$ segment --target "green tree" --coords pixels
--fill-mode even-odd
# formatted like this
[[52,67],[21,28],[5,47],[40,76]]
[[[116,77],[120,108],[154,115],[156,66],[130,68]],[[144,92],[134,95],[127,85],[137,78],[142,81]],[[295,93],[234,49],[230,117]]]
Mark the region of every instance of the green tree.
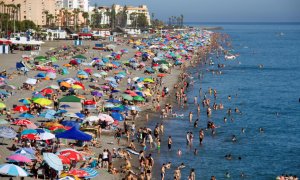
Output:
[[146,15],[142,13],[140,13],[137,18],[137,24],[139,28],[144,28],[148,27],[149,23],[148,25],[148,21]]
[[110,23],[111,29],[114,29],[116,25],[116,13],[115,9],[116,7],[114,3],[112,6],[112,8],[110,18]]
[[82,15],[84,19],[84,25],[87,26],[89,25],[87,23],[89,18],[89,13],[87,12],[83,12]]

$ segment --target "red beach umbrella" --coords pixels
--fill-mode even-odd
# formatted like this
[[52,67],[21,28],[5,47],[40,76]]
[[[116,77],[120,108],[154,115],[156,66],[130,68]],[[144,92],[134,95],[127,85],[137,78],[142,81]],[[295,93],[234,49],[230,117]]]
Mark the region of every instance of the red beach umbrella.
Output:
[[165,77],[167,75],[165,74],[161,73],[156,76],[158,77]]
[[61,150],[59,153],[59,155],[64,156],[71,160],[78,161],[82,161],[84,159],[82,154],[79,152],[73,149],[64,149],[66,150]]
[[96,102],[92,100],[88,100],[84,102],[84,105],[95,105],[96,103]]
[[21,136],[22,139],[37,140],[38,140],[41,138],[36,134],[29,134]]
[[17,120],[13,122],[13,124],[18,125],[24,125],[33,124],[30,120],[26,119],[19,119],[21,120]]
[[29,110],[26,106],[17,106],[12,110],[20,112],[25,112]]
[[52,94],[54,92],[53,89],[47,88],[46,88],[41,91],[44,95],[48,94]]
[[71,164],[71,160],[67,157],[62,155],[58,155],[58,156],[62,161],[63,164],[69,164],[67,165]]

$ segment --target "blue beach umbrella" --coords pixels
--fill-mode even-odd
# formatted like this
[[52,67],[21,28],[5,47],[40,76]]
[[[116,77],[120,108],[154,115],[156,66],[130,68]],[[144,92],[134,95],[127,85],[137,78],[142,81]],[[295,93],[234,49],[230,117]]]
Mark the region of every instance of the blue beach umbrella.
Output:
[[25,153],[34,155],[36,151],[31,148],[21,148],[17,150],[13,153],[22,153],[20,154]]
[[38,133],[36,129],[26,129],[21,132],[22,137],[23,135],[32,134],[37,134]]
[[34,118],[35,116],[31,114],[27,113],[24,113],[22,114],[18,117],[27,118]]
[[115,120],[122,121],[125,119],[123,117],[120,113],[114,112],[111,114],[111,117]]
[[116,99],[110,99],[105,102],[110,102],[116,104],[120,104],[122,102]]
[[61,124],[65,126],[71,127],[75,127],[74,126],[78,128],[80,127],[80,126],[79,122],[75,121],[71,121],[65,120],[66,121],[62,121]]
[[7,164],[9,163],[0,165],[0,174],[3,174],[12,176],[16,176],[25,177],[29,175],[28,172],[27,172],[22,168],[18,166],[13,164]]
[[63,170],[63,166],[62,161],[58,156],[52,153],[43,153],[43,158],[46,163],[52,168],[57,171],[61,171]]
[[7,138],[15,138],[17,134],[14,129],[13,129],[10,127],[3,126],[1,127],[0,128],[0,137]]

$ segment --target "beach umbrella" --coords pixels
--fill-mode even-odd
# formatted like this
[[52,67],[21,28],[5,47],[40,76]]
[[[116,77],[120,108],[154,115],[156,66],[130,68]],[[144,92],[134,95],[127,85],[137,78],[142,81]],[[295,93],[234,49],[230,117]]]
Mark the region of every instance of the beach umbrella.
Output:
[[40,98],[33,101],[33,102],[42,106],[47,106],[53,103],[52,102],[52,101],[48,99],[44,98]]
[[60,108],[64,108],[65,109],[71,107],[71,106],[67,104],[64,104],[60,106]]
[[9,122],[7,120],[1,119],[0,120],[0,125],[8,124]]
[[92,73],[93,70],[89,68],[85,68],[84,71],[88,73]]
[[48,59],[52,62],[57,62],[58,61],[56,57],[53,56]]
[[35,116],[31,114],[27,113],[23,113],[18,117],[25,118],[34,118]]
[[109,108],[116,107],[111,103],[106,103],[105,102],[104,107]]
[[42,133],[38,134],[38,135],[40,139],[41,140],[45,140],[54,139],[55,137],[55,135],[49,132],[46,132]]
[[18,101],[26,105],[31,104],[31,101],[28,99],[22,98],[24,99],[21,99]]
[[101,92],[97,91],[92,91],[91,95],[92,94],[94,96],[98,97],[102,97],[103,95]]
[[62,161],[63,164],[67,164],[67,165],[71,164],[71,160],[67,157],[62,155],[58,155],[58,156]]
[[53,89],[49,88],[46,88],[41,91],[41,92],[46,95],[47,94],[53,94],[54,93]]
[[62,171],[63,169],[63,165],[61,159],[56,155],[52,153],[43,153],[43,158],[46,163],[52,168],[57,171]]
[[86,100],[85,102],[84,100],[84,105],[95,105],[97,103],[95,101],[91,100]]
[[40,137],[36,134],[25,134],[27,135],[22,135],[21,138],[22,139],[36,140],[40,140]]
[[87,117],[86,117],[84,121],[95,122],[93,121],[98,121],[99,119],[99,117],[95,116],[89,116]]
[[21,135],[34,134],[38,133],[36,129],[26,129],[22,131],[21,134]]
[[59,176],[62,177],[58,180],[79,180],[81,179],[76,176],[71,175],[67,173],[63,173]]
[[95,73],[92,75],[98,78],[101,78],[102,77],[101,74],[97,73]]
[[71,170],[67,173],[78,177],[79,177],[79,178],[88,176],[89,175],[85,170],[77,169],[73,169]]
[[129,106],[127,107],[129,110],[142,111],[139,107],[135,106]]
[[108,74],[107,72],[103,71],[102,72],[101,70],[100,75],[104,76]]
[[0,109],[6,108],[6,105],[4,103],[0,102]]
[[77,151],[74,149],[67,148],[65,149],[59,150],[57,153],[57,155],[61,155],[66,157],[71,160],[77,161],[81,161],[85,159],[84,158],[81,152]]
[[112,123],[114,122],[114,119],[110,116],[106,114],[101,114],[101,112],[98,116],[98,117],[101,121],[105,121],[111,124]]
[[128,94],[122,94],[123,99],[131,101],[133,100],[133,97]]
[[70,84],[66,82],[62,82],[61,81],[60,86],[68,88],[71,88],[71,84]]
[[124,119],[124,118],[120,113],[114,112],[111,114],[111,116],[114,120],[123,121]]
[[18,162],[23,162],[27,163],[32,162],[30,161],[32,160],[27,157],[21,154],[14,154],[12,155],[7,157],[8,160],[10,160]]
[[79,85],[73,85],[72,88],[75,89],[83,89],[83,87]]
[[47,77],[51,79],[56,79],[57,76],[55,72],[49,72],[46,74],[46,78]]
[[55,90],[59,89],[59,86],[55,85],[50,85],[49,88],[53,89],[57,89]]
[[165,77],[166,75],[167,74],[159,73],[161,74],[157,74],[157,77]]
[[24,169],[16,165],[12,164],[3,164],[1,165],[0,166],[0,174],[3,174],[11,176],[16,176],[25,177],[29,175]]
[[20,119],[15,121],[14,120],[13,124],[18,125],[23,125],[32,124],[32,122],[30,120],[26,119]]
[[38,56],[34,58],[34,60],[41,61],[46,61],[48,59],[44,56]]
[[80,126],[79,122],[75,121],[72,121],[67,120],[63,121],[60,123],[66,127],[72,127],[76,126],[76,127],[80,128]]
[[34,77],[39,78],[45,78],[46,76],[46,74],[44,73],[39,73]]
[[37,83],[37,79],[29,78],[24,82],[31,85],[35,85]]
[[105,102],[108,102],[116,104],[120,104],[122,102],[116,99],[110,99]]
[[5,85],[1,85],[0,88],[0,89],[4,89],[8,91],[10,91],[16,89],[16,87],[12,85],[3,84]]
[[19,153],[20,154],[30,154],[34,155],[36,151],[31,148],[21,148],[17,150],[13,153],[15,154]]
[[84,60],[88,58],[82,55],[75,55],[77,56],[73,56],[72,58],[77,59],[83,59]]
[[148,78],[146,78],[142,81],[146,82],[153,83],[154,81],[155,80]]
[[90,175],[84,177],[85,179],[89,179],[97,177],[99,174],[95,169],[89,168],[80,168],[85,171]]
[[145,101],[145,100],[143,97],[139,96],[135,96],[134,95],[133,100],[138,101]]

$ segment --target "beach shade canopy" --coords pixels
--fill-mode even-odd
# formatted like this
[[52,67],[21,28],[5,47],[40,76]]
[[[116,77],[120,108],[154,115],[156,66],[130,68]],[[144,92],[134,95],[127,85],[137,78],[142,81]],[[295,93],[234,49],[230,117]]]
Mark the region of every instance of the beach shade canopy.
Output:
[[68,149],[63,149],[58,151],[56,154],[62,156],[64,156],[71,160],[78,161],[83,161],[84,159],[84,158],[81,152],[77,151],[74,149],[66,148]]
[[66,96],[60,99],[59,98],[59,102],[81,102],[81,99],[76,96],[72,96],[74,95],[70,96]]
[[7,160],[9,160],[17,162],[23,162],[27,163],[31,162],[31,159],[24,155],[20,154],[14,154],[12,155],[7,157]]
[[1,127],[0,128],[0,137],[7,138],[15,138],[17,134],[14,129],[13,129],[10,127],[3,126]]
[[19,112],[25,112],[29,110],[26,106],[17,106],[12,110]]
[[69,139],[84,141],[90,141],[92,138],[92,136],[81,131],[76,127],[72,127],[72,128],[68,130],[61,133],[56,134],[56,138]]
[[52,153],[43,153],[43,158],[46,163],[52,168],[57,171],[62,171],[63,169],[63,165],[61,159],[56,155]]
[[0,174],[2,174],[12,176],[17,176],[24,177],[28,176],[28,173],[22,168],[16,165],[12,164],[4,164],[0,165]]
[[75,55],[77,56],[73,56],[72,58],[77,59],[83,59],[84,60],[88,58],[82,55]]
[[89,179],[97,177],[99,174],[95,169],[89,168],[80,168],[85,171],[90,175],[84,177],[85,179]]

